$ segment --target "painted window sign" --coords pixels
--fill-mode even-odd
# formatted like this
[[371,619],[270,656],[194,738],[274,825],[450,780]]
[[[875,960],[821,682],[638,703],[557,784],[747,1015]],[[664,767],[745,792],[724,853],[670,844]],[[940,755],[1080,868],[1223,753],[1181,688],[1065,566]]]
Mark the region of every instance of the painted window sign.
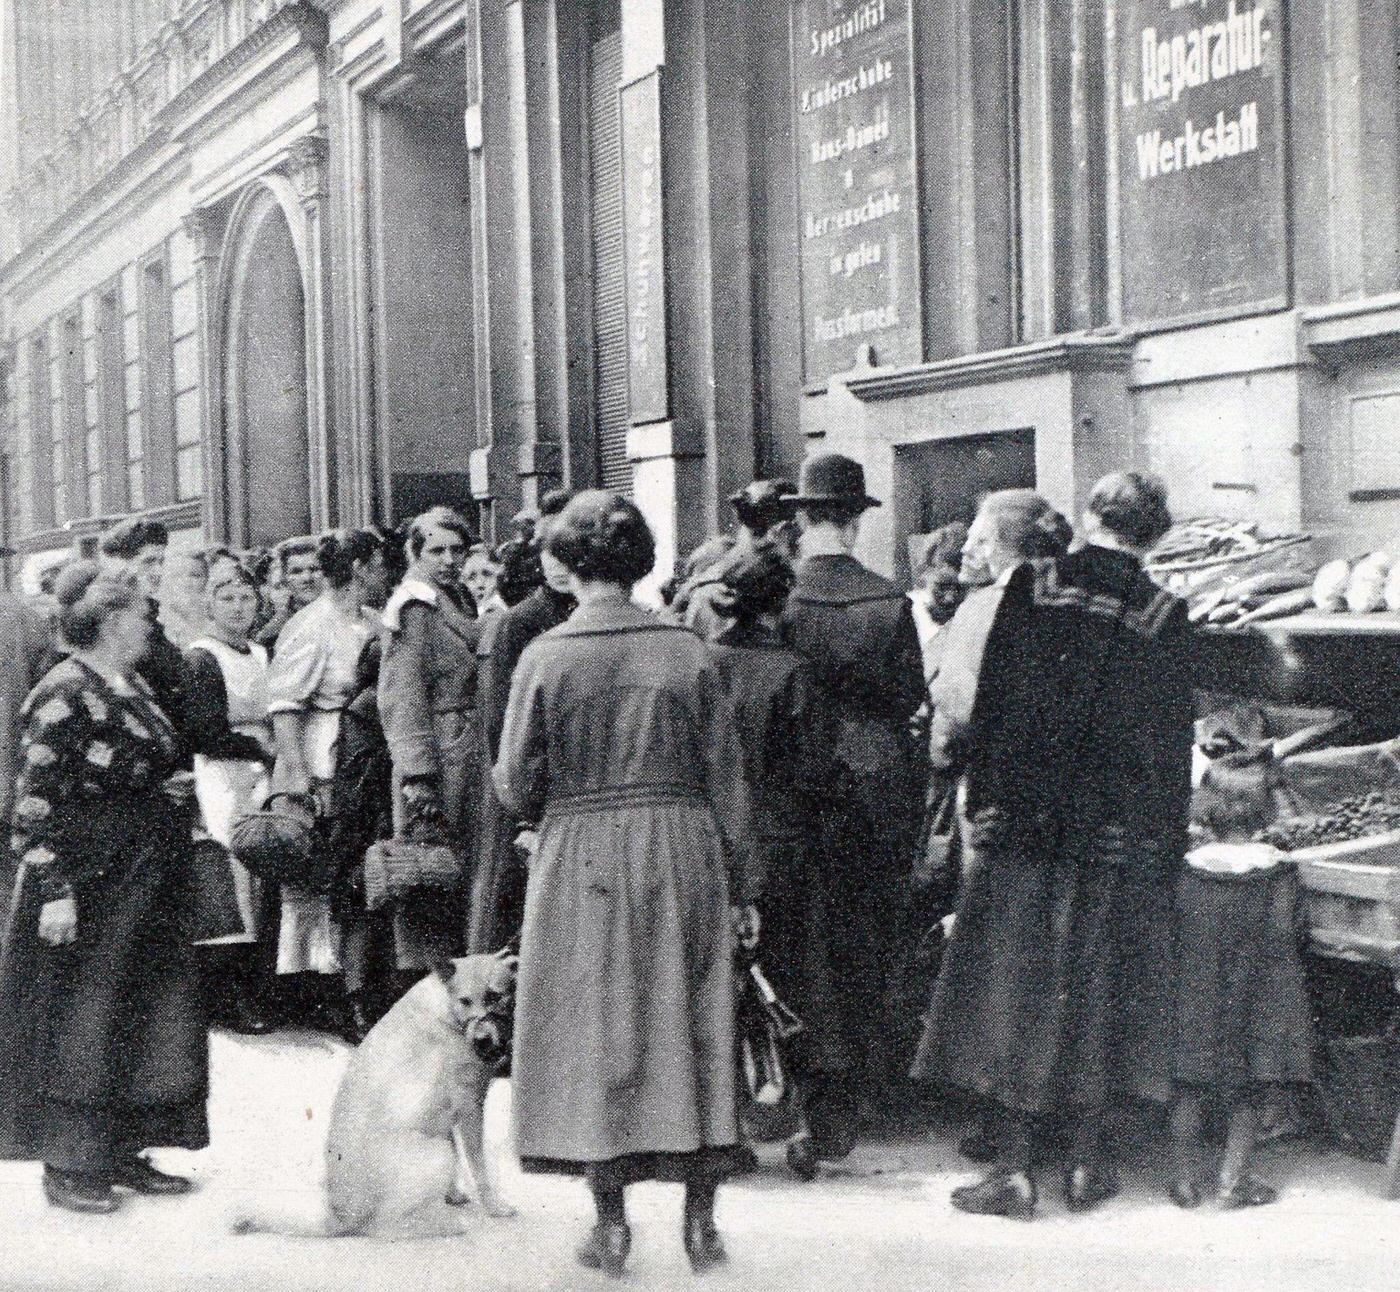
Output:
[[917,185],[915,163],[910,3],[904,0],[795,0],[791,10],[795,95],[795,142],[798,185],[804,379],[809,386],[823,384],[831,374],[856,367],[869,346],[879,366],[916,362],[922,358]]
[[1284,32],[1280,0],[1125,0],[1119,26],[1120,113],[1119,154],[1124,310],[1129,320],[1144,321],[1227,312],[1255,305],[1283,304],[1286,297],[1283,84]]

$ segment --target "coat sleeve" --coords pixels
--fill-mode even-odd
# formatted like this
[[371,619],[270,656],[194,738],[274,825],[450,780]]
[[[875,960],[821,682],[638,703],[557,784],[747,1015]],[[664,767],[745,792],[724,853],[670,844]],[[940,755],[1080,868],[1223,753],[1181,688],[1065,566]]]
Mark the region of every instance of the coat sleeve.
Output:
[[907,600],[901,596],[899,611],[890,641],[886,664],[886,675],[891,718],[896,721],[907,721],[924,703],[927,696],[923,665],[923,657],[911,609]]
[[395,767],[403,779],[437,776],[441,770],[440,753],[433,728],[427,655],[428,649],[429,616],[437,612],[423,602],[410,602],[402,607],[397,631],[387,631],[378,686],[378,706],[383,729]]
[[522,819],[537,820],[542,813],[548,791],[547,732],[540,670],[536,651],[527,648],[514,671],[501,734],[499,753],[491,773],[497,796],[507,811]]
[[754,843],[750,797],[743,773],[743,757],[730,700],[716,666],[708,659],[702,664],[699,676],[699,714],[707,791],[715,816],[724,853],[732,902],[743,904],[754,902],[763,890],[764,877]]
[[255,737],[234,731],[229,722],[226,684],[217,661],[210,652],[199,647],[194,647],[187,651],[183,705],[184,728],[192,751],[213,759],[251,761],[266,761],[267,753]]
[[298,712],[306,709],[311,698],[319,687],[327,666],[327,651],[316,630],[304,621],[299,621],[279,637],[277,651],[270,661],[268,677],[269,712],[274,715],[280,712]]
[[479,701],[488,756],[491,761],[498,756],[511,688],[512,678],[524,647],[517,620],[512,614],[497,617],[484,628],[478,656],[479,682]]
[[939,671],[930,688],[932,711],[930,731],[930,755],[933,766],[939,770],[953,770],[964,761],[967,742],[971,735],[987,641],[1003,595],[1002,588],[987,588],[971,594],[958,609],[945,629]]

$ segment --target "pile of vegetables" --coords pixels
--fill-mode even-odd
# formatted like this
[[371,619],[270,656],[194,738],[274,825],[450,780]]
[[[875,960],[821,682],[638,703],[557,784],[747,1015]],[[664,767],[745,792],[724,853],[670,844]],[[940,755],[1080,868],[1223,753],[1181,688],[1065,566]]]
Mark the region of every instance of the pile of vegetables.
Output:
[[1325,612],[1371,613],[1382,610],[1400,611],[1400,560],[1387,551],[1376,551],[1353,563],[1340,559],[1329,562],[1319,569],[1312,584],[1312,602],[1316,609]]
[[1324,812],[1281,819],[1256,836],[1261,841],[1287,851],[1364,838],[1400,830],[1400,792],[1373,790],[1336,800]]

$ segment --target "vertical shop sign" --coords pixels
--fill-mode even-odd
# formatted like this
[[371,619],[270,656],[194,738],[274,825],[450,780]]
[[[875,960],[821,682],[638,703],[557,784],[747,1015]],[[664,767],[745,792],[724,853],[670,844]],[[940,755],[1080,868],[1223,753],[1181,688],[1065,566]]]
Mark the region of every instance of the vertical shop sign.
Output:
[[1123,0],[1119,30],[1120,112],[1119,162],[1124,315],[1135,322],[1224,313],[1253,306],[1287,303],[1283,77],[1285,42],[1282,0]]
[[803,336],[803,374],[808,385],[822,385],[831,374],[855,367],[868,346],[881,366],[917,362],[922,358],[918,221],[910,0],[794,0],[791,11]]
[[629,391],[629,421],[635,425],[664,420],[669,414],[667,371],[666,317],[662,207],[661,134],[659,72],[622,87],[620,96]]

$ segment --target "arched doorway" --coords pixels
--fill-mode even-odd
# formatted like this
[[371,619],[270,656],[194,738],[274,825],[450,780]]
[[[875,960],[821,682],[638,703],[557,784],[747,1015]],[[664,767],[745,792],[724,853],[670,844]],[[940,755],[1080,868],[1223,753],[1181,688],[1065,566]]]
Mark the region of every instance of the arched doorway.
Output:
[[312,526],[306,354],[305,302],[301,262],[283,207],[271,187],[261,184],[241,199],[229,228],[223,336],[223,371],[227,532],[235,544],[267,547],[286,536],[307,533]]

